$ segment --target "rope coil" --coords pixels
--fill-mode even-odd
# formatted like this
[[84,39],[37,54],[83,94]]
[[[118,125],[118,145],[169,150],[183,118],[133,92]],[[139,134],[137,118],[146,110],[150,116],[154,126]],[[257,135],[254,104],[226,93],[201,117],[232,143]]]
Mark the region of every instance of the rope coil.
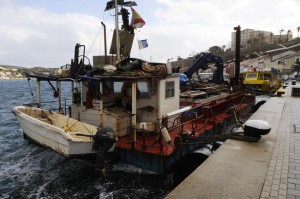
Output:
[[160,76],[167,75],[167,69],[165,65],[156,65],[154,66],[149,64],[149,63],[146,62],[142,64],[142,70],[147,73]]

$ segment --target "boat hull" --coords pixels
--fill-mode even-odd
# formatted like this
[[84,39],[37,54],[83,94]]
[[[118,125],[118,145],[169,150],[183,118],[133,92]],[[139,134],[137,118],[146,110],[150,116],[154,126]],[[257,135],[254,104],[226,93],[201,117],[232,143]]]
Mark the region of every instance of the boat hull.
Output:
[[[216,121],[209,127],[204,130],[199,137],[195,137],[195,141],[191,138],[188,144],[184,144],[177,148],[169,154],[164,154],[163,151],[160,154],[159,152],[153,153],[147,153],[143,150],[132,149],[127,147],[117,146],[118,154],[117,152],[119,161],[124,163],[131,164],[135,165],[141,168],[149,170],[158,174],[165,174],[169,173],[178,161],[183,157],[188,154],[192,153],[197,150],[201,148],[206,146],[211,141],[205,141],[205,138],[219,135],[223,135],[229,132],[227,131],[238,124],[234,115],[234,113],[223,117],[222,119],[220,118]],[[250,113],[254,106],[254,102],[253,100],[240,106],[239,110],[235,113],[240,117],[245,116]],[[173,148],[173,145],[168,147]],[[200,140],[204,137],[203,141]]]

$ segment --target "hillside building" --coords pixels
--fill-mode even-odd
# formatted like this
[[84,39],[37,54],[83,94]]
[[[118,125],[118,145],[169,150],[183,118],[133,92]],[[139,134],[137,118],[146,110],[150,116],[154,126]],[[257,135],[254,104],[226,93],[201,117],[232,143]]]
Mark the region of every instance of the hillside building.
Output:
[[[274,35],[272,32],[250,29],[245,29],[241,31],[241,48],[252,48],[267,44],[271,44],[276,43],[285,42],[289,41],[293,39],[293,36],[291,32],[287,34]],[[236,45],[236,32],[232,32],[231,37],[231,51],[235,51]]]

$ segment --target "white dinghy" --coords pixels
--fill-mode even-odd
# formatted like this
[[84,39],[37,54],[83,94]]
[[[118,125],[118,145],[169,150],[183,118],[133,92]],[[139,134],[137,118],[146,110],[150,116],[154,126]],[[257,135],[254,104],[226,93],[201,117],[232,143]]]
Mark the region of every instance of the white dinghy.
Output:
[[86,154],[97,153],[97,151],[93,149],[93,138],[96,134],[98,130],[96,126],[88,124],[58,113],[45,110],[39,108],[20,106],[15,106],[12,110],[16,117],[23,131],[25,137],[28,137],[33,140],[45,146],[49,147],[55,151],[65,156],[84,155]]

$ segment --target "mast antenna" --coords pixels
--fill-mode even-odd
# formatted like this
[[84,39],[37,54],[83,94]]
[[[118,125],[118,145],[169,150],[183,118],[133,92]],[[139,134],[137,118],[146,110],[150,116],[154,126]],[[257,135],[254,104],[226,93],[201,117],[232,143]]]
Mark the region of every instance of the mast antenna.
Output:
[[120,54],[120,42],[119,33],[118,18],[118,4],[117,0],[114,0],[115,6],[115,22],[116,38],[117,58],[116,62],[118,65],[121,59]]

